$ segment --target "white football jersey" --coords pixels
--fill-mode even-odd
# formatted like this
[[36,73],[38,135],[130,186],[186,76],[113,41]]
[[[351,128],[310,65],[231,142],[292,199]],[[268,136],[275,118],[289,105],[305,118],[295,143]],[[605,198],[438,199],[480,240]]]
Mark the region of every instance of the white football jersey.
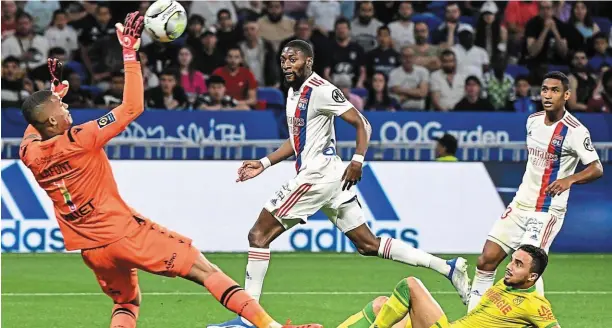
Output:
[[334,123],[334,117],[341,115],[353,107],[338,88],[315,73],[310,76],[298,90],[289,89],[286,105],[286,113],[289,130],[290,140],[294,150],[296,159],[295,167],[298,175],[307,180],[313,180],[319,182],[328,182],[340,180],[344,170],[344,166],[340,157],[336,155],[336,143]]
[[572,115],[566,111],[563,118],[551,126],[545,125],[545,112],[541,111],[530,115],[527,121],[527,137],[528,159],[524,176],[513,202],[520,208],[531,211],[542,212],[554,211],[561,214],[565,213],[569,194],[569,189],[558,196],[552,197],[545,193],[547,187],[555,181],[574,174],[579,160],[585,165],[600,159],[592,144],[588,129],[583,125]]

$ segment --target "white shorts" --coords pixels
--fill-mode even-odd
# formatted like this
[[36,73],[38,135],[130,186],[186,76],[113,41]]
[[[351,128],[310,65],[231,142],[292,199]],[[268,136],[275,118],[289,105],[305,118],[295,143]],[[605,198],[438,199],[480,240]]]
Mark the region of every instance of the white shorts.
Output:
[[517,249],[520,245],[527,244],[533,245],[541,248],[548,252],[552,242],[562,227],[563,221],[563,216],[551,213],[527,211],[519,209],[511,204],[506,210],[502,216],[494,225],[487,239],[499,245],[508,254]]
[[287,230],[300,223],[306,223],[307,219],[320,209],[324,212],[333,223],[343,232],[347,232],[365,223],[366,223],[363,212],[357,198],[354,185],[350,190],[342,190],[342,181],[323,183],[301,182],[298,177],[284,184],[266,203],[264,208],[270,212]]

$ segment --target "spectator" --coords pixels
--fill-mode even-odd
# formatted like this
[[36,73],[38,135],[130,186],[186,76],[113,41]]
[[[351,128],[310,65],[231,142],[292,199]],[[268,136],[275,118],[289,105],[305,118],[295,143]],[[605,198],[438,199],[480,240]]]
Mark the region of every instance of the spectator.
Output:
[[511,0],[507,5],[503,16],[504,18],[503,25],[505,25],[508,30],[508,54],[514,57],[519,57],[522,46],[525,33],[525,28],[528,21],[538,15],[538,1],[533,1]]
[[279,1],[270,1],[266,3],[266,15],[260,18],[257,22],[259,26],[260,34],[262,38],[270,42],[273,48],[273,54],[279,51],[279,44],[285,39],[291,36],[295,27],[295,20],[284,15],[283,12],[283,2]]
[[605,34],[601,32],[597,32],[593,37],[593,49],[594,55],[589,60],[589,66],[593,72],[599,71],[601,67],[605,65],[612,66],[612,50],[609,46],[608,40]]
[[178,45],[174,42],[166,43],[158,42],[154,42],[143,48],[141,52],[145,52],[148,58],[149,66],[153,72],[159,76],[163,71],[169,67],[174,67],[178,66]]
[[430,71],[434,71],[440,69],[441,65],[440,60],[440,47],[429,43],[429,30],[428,25],[424,22],[418,22],[414,24],[415,45],[410,46],[416,55],[415,64],[421,66],[425,67]]
[[[528,22],[525,30],[526,40],[524,49],[526,49],[523,59],[529,68],[533,70],[537,70],[537,66],[544,64],[564,64],[568,49],[568,43],[567,38],[568,32],[565,25],[559,20],[553,16],[553,10],[551,1],[541,1],[539,4],[539,15],[533,18]],[[540,76],[536,78],[540,81]]]
[[430,78],[431,88],[431,98],[433,110],[442,111],[447,111],[452,110],[459,101],[464,97],[465,91],[464,91],[466,76],[457,72],[457,63],[455,55],[452,50],[443,50],[440,56],[441,69],[432,73]]
[[460,28],[468,25],[460,22],[461,11],[457,3],[450,2],[446,5],[445,12],[445,21],[441,24],[439,26],[436,31],[433,32],[432,37],[432,44],[443,45],[447,47],[451,47],[457,42],[456,38]]
[[582,36],[584,43],[587,43],[588,39],[592,38],[594,34],[598,33],[600,30],[599,26],[594,22],[589,12],[588,11],[588,7],[584,1],[577,1],[572,3],[571,16],[569,20],[570,25],[574,27],[578,32]]
[[472,27],[468,25],[464,25],[459,28],[458,35],[459,43],[454,45],[452,49],[455,54],[459,71],[467,75],[476,75],[479,79],[483,79],[483,72],[488,71],[489,57],[485,49],[478,46],[474,45],[474,31]]
[[380,72],[387,76],[388,76],[389,72],[400,64],[400,55],[396,50],[392,48],[392,42],[389,28],[385,26],[378,27],[377,38],[378,47],[372,50],[366,54],[366,66],[368,79],[371,79],[374,73]]
[[184,90],[178,85],[177,78],[177,73],[173,70],[167,69],[162,72],[160,76],[160,86],[152,89],[145,93],[145,99],[147,99],[147,107],[156,109],[179,110],[183,109],[187,104],[187,97]]
[[72,52],[78,50],[78,37],[76,31],[71,26],[67,25],[68,22],[66,13],[61,10],[57,10],[54,14],[51,26],[46,30],[44,34],[49,44],[49,47],[59,47],[64,49],[68,58],[72,58]]
[[123,71],[116,71],[111,74],[111,81],[109,90],[98,96],[94,101],[95,105],[99,108],[105,108],[107,109],[116,107],[122,103],[123,95],[123,91],[125,80]]
[[19,59],[13,56],[7,56],[2,63],[1,96],[1,108],[16,107],[20,107],[22,103],[30,94],[34,92],[32,83],[27,81],[22,78],[23,73],[21,71]]
[[59,1],[55,0],[47,0],[43,1],[28,1],[24,7],[24,11],[33,17],[34,17],[33,23],[35,32],[42,34],[52,21],[54,17],[54,12],[60,9],[60,5]]
[[144,87],[145,91],[159,86],[159,80],[156,74],[149,68],[148,63],[148,55],[144,52],[139,52],[139,56],[143,73]]
[[465,95],[462,100],[457,103],[454,108],[454,111],[491,111],[493,108],[492,104],[486,99],[481,97],[482,86],[481,81],[478,77],[472,75],[466,78],[465,83]]
[[242,31],[238,30],[236,26],[232,20],[232,15],[230,11],[226,9],[223,9],[218,12],[217,17],[218,20],[216,34],[217,40],[217,46],[224,57],[227,53],[228,49],[232,48],[237,46],[238,42],[242,39]]
[[219,14],[222,12],[227,13],[227,17],[232,25],[236,24],[238,22],[236,12],[233,5],[230,1],[192,1],[188,11],[192,15],[196,14],[204,18],[207,27],[212,26],[215,21],[219,19]]
[[434,139],[437,141],[435,150],[436,154],[436,161],[445,162],[457,162],[458,160],[456,156],[455,157],[458,146],[458,141],[453,135],[446,133],[442,137]]
[[414,51],[409,47],[402,48],[401,66],[394,69],[389,73],[389,83],[390,95],[400,104],[401,109],[412,110],[425,110],[425,101],[429,91],[429,73],[426,68],[414,64]]
[[363,111],[364,107],[363,99],[357,95],[351,92],[351,79],[349,75],[345,74],[335,74],[333,80],[333,84],[339,88],[342,92],[347,100],[359,111]]
[[18,8],[14,1],[10,0],[5,1],[1,1],[1,12],[2,14],[1,25],[2,41],[9,36],[13,35],[16,29],[17,25],[17,19],[16,19],[18,12]]
[[331,80],[334,74],[346,74],[351,77],[353,85],[359,88],[363,88],[366,76],[366,70],[364,65],[365,61],[365,55],[362,48],[356,43],[351,41],[350,34],[350,22],[344,18],[340,18],[336,23],[335,28],[335,39],[331,47],[330,62],[330,67],[325,69],[324,75],[327,80]]
[[48,42],[45,38],[34,33],[32,22],[32,18],[29,14],[22,12],[17,16],[17,27],[15,33],[11,36],[2,41],[1,51],[3,60],[9,56],[17,57],[22,65],[28,70],[39,66],[47,62],[45,56],[48,52],[49,47]]
[[374,1],[374,9],[376,13],[376,17],[385,25],[389,25],[396,17],[398,14],[398,9],[403,2],[387,1]]
[[514,80],[512,76],[505,72],[507,65],[507,56],[505,56],[500,52],[493,57],[492,64],[492,69],[485,73],[484,78],[484,86],[489,100],[495,110],[502,110],[506,108],[509,101],[513,99],[514,91]]
[[81,88],[81,84],[82,84],[80,75],[77,72],[68,70],[67,79],[70,85],[70,87],[66,95],[62,100],[66,104],[73,108],[90,108],[94,107],[93,97],[90,92]]
[[335,23],[337,18],[341,16],[340,3],[334,0],[329,1],[310,1],[307,10],[307,15],[311,20],[311,22],[314,27],[314,31],[319,33],[326,37],[328,36],[329,32],[335,29]]
[[601,75],[597,86],[591,98],[588,103],[588,110],[591,112],[604,112],[608,113],[612,112],[612,70],[608,69]]
[[573,7],[567,1],[563,0],[557,0],[553,2],[554,16],[566,24],[569,20],[571,15]]
[[569,110],[574,111],[586,111],[588,101],[591,97],[596,87],[597,81],[588,73],[588,60],[585,52],[581,50],[577,50],[573,55],[571,66],[571,72],[568,77],[569,78],[571,94],[568,103]]
[[373,49],[377,46],[376,38],[378,29],[383,25],[375,16],[374,7],[371,1],[361,1],[358,5],[358,17],[353,20],[351,34],[352,39],[363,48],[365,52],[367,52]]
[[197,57],[196,64],[197,69],[203,73],[207,77],[211,75],[213,71],[219,67],[223,66],[224,62],[224,57],[223,55],[217,46],[217,39],[214,28],[209,28],[201,35],[202,52],[195,56]]
[[248,21],[243,25],[245,41],[239,42],[239,47],[244,55],[245,64],[254,75],[258,85],[265,86],[269,86],[277,88],[280,86],[280,72],[275,51],[272,44],[268,41],[263,39],[260,35],[260,27],[258,21]]
[[330,46],[330,40],[318,33],[313,33],[312,26],[308,19],[301,19],[296,22],[294,35],[287,39],[281,42],[276,58],[280,58],[280,53],[286,44],[291,41],[297,39],[308,41],[313,48],[314,54],[316,59],[313,66],[313,71],[322,76],[324,75],[324,69],[328,66],[327,61],[329,57],[327,54]]
[[226,65],[218,68],[212,74],[222,76],[226,84],[228,95],[242,103],[250,107],[254,107],[257,102],[256,96],[257,82],[252,72],[247,68],[241,66],[243,60],[240,48],[235,47],[229,49],[226,56]]
[[390,111],[394,111],[399,108],[399,104],[391,97],[390,97],[387,86],[387,78],[384,73],[379,72],[374,73],[368,86],[368,94],[367,101],[365,107],[366,110],[375,111],[380,111],[385,110]]
[[200,15],[194,14],[189,17],[186,33],[187,35],[185,42],[185,44],[191,48],[195,53],[200,53],[202,50],[202,44],[200,40],[205,24],[204,18]]
[[306,18],[306,11],[308,7],[309,1],[286,1],[284,4],[284,13],[299,20],[300,19]]
[[[239,20],[247,19],[248,20],[255,20],[262,16],[263,6],[263,1],[232,1],[236,9]],[[305,11],[305,6],[304,9]]]
[[399,6],[399,10],[397,14],[398,20],[392,22],[388,25],[395,49],[401,49],[407,45],[411,45],[415,44],[415,23],[412,22],[413,8],[412,3],[407,1],[402,1]]
[[207,92],[204,75],[195,68],[193,53],[191,49],[187,46],[184,46],[179,49],[178,58],[180,77],[179,84],[186,93],[189,104],[194,104],[198,95],[203,94]]
[[474,44],[486,50],[489,57],[490,58],[497,54],[506,52],[507,48],[507,43],[508,33],[505,27],[501,25],[500,21],[496,17],[498,10],[496,4],[492,1],[486,1],[481,8],[481,14],[478,20],[476,28],[475,40]]
[[108,35],[101,38],[99,38],[92,46],[89,53],[89,58],[92,71],[92,83],[101,89],[106,90],[110,87],[112,72],[123,70],[123,63],[122,48],[115,36]]
[[[30,79],[34,82],[35,87],[36,90],[49,89],[50,87],[50,79],[51,77],[49,73],[48,64],[46,63],[39,66],[30,71],[28,75]],[[61,62],[65,64],[68,60],[66,52],[63,48],[55,47],[50,49],[47,55],[48,58],[57,58]]]
[[196,103],[194,107],[203,110],[221,110],[225,109],[246,110],[250,109],[243,102],[239,102],[226,93],[226,88],[224,79],[221,77],[216,75],[212,75],[207,82],[208,89],[208,93],[204,94],[198,96]]
[[[88,24],[81,27],[76,27],[77,33],[79,36],[80,57],[85,66],[94,78],[94,83],[103,78],[102,77],[98,76],[96,77],[94,73],[94,64],[89,56],[96,55],[96,50],[91,50],[96,46],[100,47],[107,43],[110,37],[116,38],[116,31],[111,21],[112,19],[112,15],[108,4],[99,3],[95,9],[95,21],[91,22],[88,15],[82,19],[83,22],[77,24],[77,26],[81,26],[81,24]],[[109,78],[110,74],[107,69],[103,77],[104,78]],[[96,42],[103,39],[107,40],[102,41],[96,45]],[[115,38],[112,42],[117,43]],[[122,66],[116,70],[122,69]]]
[[532,94],[531,87],[527,76],[518,76],[515,81],[515,91],[516,89],[515,97],[509,102],[508,109],[515,112],[524,113],[533,113],[539,110],[538,108],[541,104],[538,97]]

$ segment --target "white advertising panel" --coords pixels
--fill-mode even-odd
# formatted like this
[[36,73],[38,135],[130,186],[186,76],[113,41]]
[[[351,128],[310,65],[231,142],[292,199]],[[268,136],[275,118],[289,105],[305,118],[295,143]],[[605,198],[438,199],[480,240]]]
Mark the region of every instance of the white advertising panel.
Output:
[[[369,224],[377,235],[393,236],[425,251],[437,253],[479,253],[493,223],[503,212],[504,206],[484,166],[480,163],[382,162],[375,162],[364,165],[364,176],[358,187],[358,195]],[[243,183],[235,183],[236,172],[241,162],[233,161],[112,161],[113,170],[121,193],[128,204],[151,219],[193,239],[196,246],[206,252],[245,252],[248,246],[247,235],[267,199],[287,180],[295,176],[294,164],[290,162],[282,163],[267,170],[259,177]],[[29,170],[17,161],[5,160],[2,164],[2,252],[46,252],[63,250],[63,241],[55,220],[51,202],[35,181]],[[272,243],[272,251],[354,251],[352,244],[318,212],[304,225],[300,225],[282,235]]]

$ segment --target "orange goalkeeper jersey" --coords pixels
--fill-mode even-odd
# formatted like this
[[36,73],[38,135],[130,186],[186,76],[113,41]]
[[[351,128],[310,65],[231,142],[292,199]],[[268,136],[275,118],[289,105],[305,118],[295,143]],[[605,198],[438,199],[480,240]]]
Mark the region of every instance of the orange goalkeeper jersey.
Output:
[[140,62],[125,63],[125,81],[123,103],[102,117],[71,128],[63,134],[43,141],[40,135],[32,126],[28,126],[21,144],[19,154],[22,161],[33,173],[38,183],[46,192],[53,201],[55,214],[64,238],[66,249],[71,250],[93,248],[109,244],[120,239],[135,229],[138,225],[133,217],[140,215],[129,207],[119,194],[109,161],[103,147],[111,139],[119,134],[137,117],[144,111],[143,81]]

